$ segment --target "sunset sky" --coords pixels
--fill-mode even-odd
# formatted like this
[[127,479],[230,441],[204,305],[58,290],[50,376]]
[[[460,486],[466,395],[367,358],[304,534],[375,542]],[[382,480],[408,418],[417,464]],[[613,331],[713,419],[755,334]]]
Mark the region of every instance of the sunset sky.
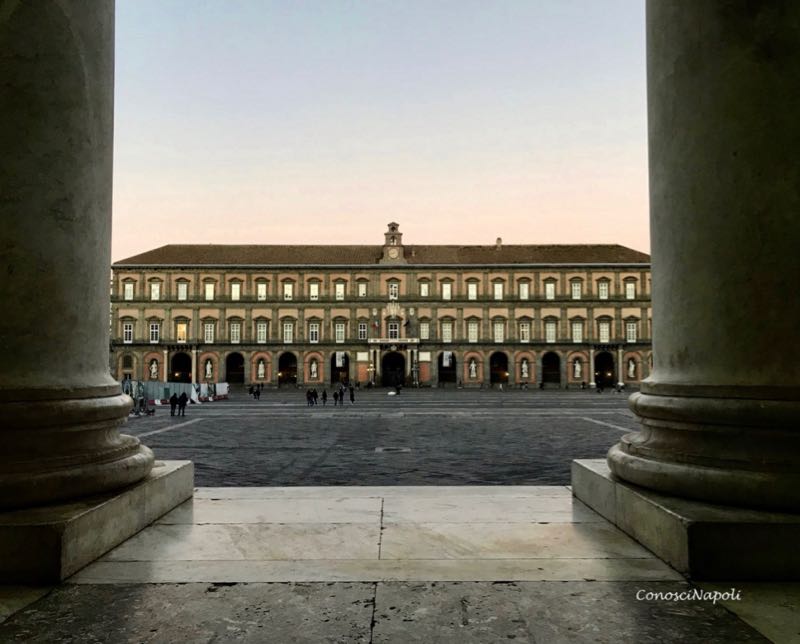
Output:
[[115,155],[113,260],[170,243],[244,243],[381,244],[387,222],[399,221],[407,244],[493,244],[498,236],[508,243],[618,243],[648,252],[644,12],[641,0],[439,0],[389,1],[299,0],[117,0]]

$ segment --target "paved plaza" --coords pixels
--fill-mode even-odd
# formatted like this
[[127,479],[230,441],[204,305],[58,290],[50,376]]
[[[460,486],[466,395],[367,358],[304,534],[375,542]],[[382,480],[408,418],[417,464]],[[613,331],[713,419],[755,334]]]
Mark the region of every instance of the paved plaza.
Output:
[[257,401],[243,391],[229,400],[188,406],[186,417],[170,417],[168,407],[157,407],[155,416],[132,418],[123,431],[140,437],[162,459],[186,459],[195,462],[197,486],[393,485],[569,485],[570,461],[576,458],[602,458],[623,433],[637,429],[635,418],[627,407],[627,394],[597,391],[408,389],[393,397],[384,389],[356,391],[356,402],[334,407],[332,400],[308,408],[303,389],[265,390]]

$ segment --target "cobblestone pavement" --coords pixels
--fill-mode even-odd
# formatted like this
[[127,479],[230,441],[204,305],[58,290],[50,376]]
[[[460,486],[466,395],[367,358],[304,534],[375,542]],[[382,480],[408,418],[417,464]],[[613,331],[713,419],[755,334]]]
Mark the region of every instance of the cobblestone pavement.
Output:
[[264,391],[257,402],[243,392],[230,400],[188,406],[186,417],[170,417],[168,407],[158,407],[153,417],[132,418],[124,428],[153,449],[158,459],[189,459],[195,462],[197,486],[390,485],[560,485],[569,484],[570,460],[577,458],[600,458],[625,432],[637,430],[636,420],[627,407],[627,396],[608,392],[583,391],[403,390],[400,396],[388,396],[386,390],[357,391],[355,404],[307,407],[303,390]]

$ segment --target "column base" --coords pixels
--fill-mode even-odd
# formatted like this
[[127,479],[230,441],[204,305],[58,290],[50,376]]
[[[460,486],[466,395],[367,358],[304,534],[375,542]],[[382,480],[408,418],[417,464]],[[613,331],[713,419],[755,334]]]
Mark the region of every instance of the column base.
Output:
[[0,513],[0,584],[48,584],[60,582],[139,531],[167,512],[193,495],[193,464],[188,461],[158,461],[148,476],[136,484],[122,490],[93,496],[74,502]]
[[800,515],[742,509],[667,496],[623,482],[612,474],[604,458],[572,461],[572,490],[576,497],[690,579],[725,581],[800,581],[800,552],[797,547],[800,537]]

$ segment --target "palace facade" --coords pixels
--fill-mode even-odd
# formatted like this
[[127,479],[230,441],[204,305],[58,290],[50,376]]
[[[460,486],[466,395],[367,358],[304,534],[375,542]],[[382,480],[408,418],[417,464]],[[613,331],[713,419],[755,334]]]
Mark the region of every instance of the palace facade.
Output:
[[404,245],[398,223],[389,223],[382,246],[167,245],[113,264],[111,370],[117,379],[162,381],[322,386],[346,381],[379,386],[579,386],[637,385],[651,369],[651,316],[649,255],[618,245],[505,245],[499,238],[494,246]]

